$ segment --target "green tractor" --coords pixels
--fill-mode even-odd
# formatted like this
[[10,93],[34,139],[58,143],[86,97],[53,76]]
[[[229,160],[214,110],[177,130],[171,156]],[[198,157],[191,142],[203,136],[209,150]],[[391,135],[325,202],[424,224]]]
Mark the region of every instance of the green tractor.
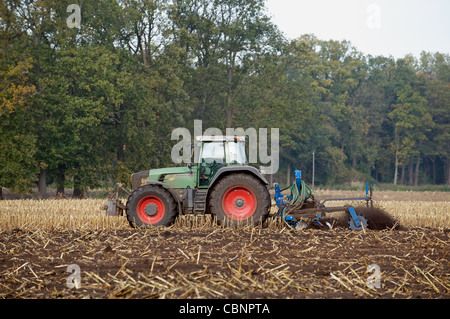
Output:
[[245,149],[245,137],[211,136],[202,136],[196,138],[194,146],[198,155],[194,164],[190,163],[185,167],[176,167],[150,170],[132,174],[132,189],[126,205],[122,204],[118,198],[119,184],[115,192],[108,200],[107,215],[122,215],[126,210],[127,219],[132,227],[145,228],[152,226],[170,226],[178,215],[189,214],[199,215],[212,214],[220,224],[235,225],[255,225],[264,223],[270,213],[271,198],[267,187],[268,183],[257,168],[248,165]]

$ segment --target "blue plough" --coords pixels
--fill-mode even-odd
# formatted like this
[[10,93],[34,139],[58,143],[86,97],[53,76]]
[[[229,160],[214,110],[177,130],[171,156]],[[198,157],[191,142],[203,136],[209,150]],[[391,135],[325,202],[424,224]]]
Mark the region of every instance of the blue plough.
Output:
[[339,212],[345,212],[349,217],[349,227],[353,230],[360,230],[368,228],[368,220],[363,216],[358,214],[353,206],[348,205],[344,206],[329,207],[324,204],[333,201],[358,201],[356,200],[366,201],[366,207],[373,206],[373,185],[366,184],[366,196],[355,198],[344,198],[326,199],[321,202],[315,199],[310,188],[302,179],[302,172],[298,170],[295,171],[295,182],[290,188],[290,196],[282,193],[289,188],[281,190],[278,184],[274,184],[275,192],[275,201],[278,208],[277,216],[281,218],[291,229],[300,229],[306,226],[305,220],[309,220],[310,222],[319,226],[323,226],[320,220],[330,213]]

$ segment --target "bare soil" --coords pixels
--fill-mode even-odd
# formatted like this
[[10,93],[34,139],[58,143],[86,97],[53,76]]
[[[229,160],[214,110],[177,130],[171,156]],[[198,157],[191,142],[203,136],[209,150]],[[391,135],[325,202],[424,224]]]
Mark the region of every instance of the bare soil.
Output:
[[[242,298],[293,298],[297,299],[316,298],[368,298],[395,299],[450,298],[449,246],[449,232],[432,229],[378,230],[351,231],[341,227],[313,229],[298,231],[276,227],[235,229],[199,226],[187,227],[157,228],[145,230],[71,231],[26,231],[19,229],[0,232],[0,298],[42,298],[46,299],[65,298],[171,298],[199,298],[203,299]],[[70,275],[66,268],[72,264],[79,265],[81,272],[80,288],[68,288],[67,281]],[[366,271],[371,264],[379,265],[380,273],[380,287],[370,288],[367,283],[371,274]]]
[[[441,202],[450,201],[450,192],[436,191],[382,191],[374,190],[373,196],[375,201],[388,201],[411,202],[417,201],[436,202]],[[359,197],[364,197],[366,192],[362,190],[360,191],[331,190],[318,190],[314,193],[316,198],[324,199],[327,198],[336,198]]]

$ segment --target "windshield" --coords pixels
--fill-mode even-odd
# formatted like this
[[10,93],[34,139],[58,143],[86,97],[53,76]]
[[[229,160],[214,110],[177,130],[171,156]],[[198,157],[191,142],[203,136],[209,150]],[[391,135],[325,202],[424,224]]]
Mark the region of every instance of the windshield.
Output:
[[223,142],[214,142],[212,143],[206,143],[203,145],[202,158],[203,162],[210,164],[211,163],[225,163],[225,159],[224,144]]

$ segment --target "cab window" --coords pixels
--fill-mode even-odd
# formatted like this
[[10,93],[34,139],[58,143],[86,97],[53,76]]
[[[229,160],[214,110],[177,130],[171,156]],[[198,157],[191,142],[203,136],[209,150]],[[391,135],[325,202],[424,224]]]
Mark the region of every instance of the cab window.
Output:
[[245,147],[244,143],[240,142],[230,142],[228,144],[229,164],[245,165],[247,164],[247,160],[245,151]]
[[218,163],[224,163],[226,160],[225,161],[224,143],[222,142],[214,142],[212,143],[205,143],[203,147],[202,156],[202,162],[207,162],[205,163],[211,164],[215,162]]

